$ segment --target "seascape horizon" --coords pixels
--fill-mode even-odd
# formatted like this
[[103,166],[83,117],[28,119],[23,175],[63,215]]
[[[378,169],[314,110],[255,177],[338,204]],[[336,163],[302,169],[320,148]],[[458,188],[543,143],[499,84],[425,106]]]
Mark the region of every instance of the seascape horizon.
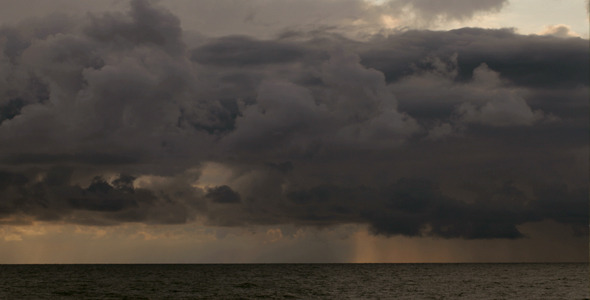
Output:
[[5,288],[0,290],[0,298],[78,299],[82,298],[105,299],[133,298],[138,299],[206,299],[215,298],[228,299],[279,298],[308,299],[327,298],[350,299],[448,299],[588,299],[590,295],[587,283],[588,263],[576,263],[530,264],[525,263],[503,264],[469,264],[162,264],[102,265],[0,265],[0,280],[5,283]]
[[570,299],[590,299],[590,55],[590,0],[38,0],[0,0],[0,299]]

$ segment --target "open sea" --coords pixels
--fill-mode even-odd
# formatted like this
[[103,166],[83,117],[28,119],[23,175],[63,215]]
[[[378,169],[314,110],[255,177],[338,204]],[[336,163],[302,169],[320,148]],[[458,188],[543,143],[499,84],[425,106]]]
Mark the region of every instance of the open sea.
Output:
[[209,264],[89,265],[0,265],[0,299],[286,299],[486,299],[589,299],[589,264],[566,264],[221,264],[217,265]]

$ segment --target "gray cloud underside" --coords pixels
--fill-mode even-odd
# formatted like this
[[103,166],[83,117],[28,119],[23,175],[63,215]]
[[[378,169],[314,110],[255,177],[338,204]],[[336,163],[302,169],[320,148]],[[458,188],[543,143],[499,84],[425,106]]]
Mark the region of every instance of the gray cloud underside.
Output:
[[[323,226],[347,223],[367,223],[375,234],[475,238],[521,238],[517,225],[548,219],[572,225],[578,234],[584,234],[588,221],[588,41],[577,38],[519,35],[509,30],[462,29],[450,31],[406,31],[361,42],[323,31],[286,31],[276,39],[262,40],[244,35],[205,39],[196,47],[187,46],[179,20],[169,12],[145,1],[134,1],[127,13],[92,14],[84,19],[50,17],[0,29],[0,195],[0,222],[15,223],[33,220],[105,225],[133,222],[176,224],[200,219],[212,225],[241,226],[260,224],[287,224]],[[232,172],[225,181],[206,188],[198,184],[208,162],[214,162]]]

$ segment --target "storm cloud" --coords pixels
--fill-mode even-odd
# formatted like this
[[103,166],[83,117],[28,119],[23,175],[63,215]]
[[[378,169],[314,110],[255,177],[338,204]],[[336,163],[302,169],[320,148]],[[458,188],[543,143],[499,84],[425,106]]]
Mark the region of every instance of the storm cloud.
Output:
[[[133,0],[127,12],[91,13],[85,19],[52,16],[0,28],[0,222],[6,224],[39,220],[79,224],[112,225],[124,223],[173,224],[199,221],[219,226],[286,225],[322,227],[350,223],[367,224],[374,234],[474,239],[521,238],[520,225],[547,219],[572,226],[576,234],[587,232],[588,214],[588,41],[581,38],[521,35],[509,29],[494,30],[469,28],[447,31],[403,30],[387,35],[379,33],[361,41],[327,30],[293,28],[267,40],[245,35],[202,37],[198,43],[189,42],[177,16],[150,1]],[[470,18],[475,12],[500,10],[505,1],[483,1],[456,9],[424,5],[423,1],[392,1],[384,5],[409,5],[426,17],[446,19]]]

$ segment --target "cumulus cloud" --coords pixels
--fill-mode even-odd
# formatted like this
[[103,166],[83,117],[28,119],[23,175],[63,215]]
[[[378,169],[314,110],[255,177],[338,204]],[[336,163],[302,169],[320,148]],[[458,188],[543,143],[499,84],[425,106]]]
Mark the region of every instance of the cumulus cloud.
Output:
[[558,25],[550,25],[548,26],[542,31],[538,34],[545,35],[549,35],[557,37],[565,38],[574,37],[580,37],[580,35],[572,30],[570,26],[564,24],[560,24]]
[[[524,98],[520,95],[518,90],[514,90],[502,87],[498,73],[491,70],[484,63],[473,71],[473,84],[478,90],[472,92],[471,97],[477,97],[480,99],[474,99],[468,102],[464,102],[457,109],[461,119],[466,122],[473,122],[495,126],[531,125],[544,117],[543,112],[539,110],[533,111]],[[478,95],[486,95],[479,98]]]
[[[352,223],[368,224],[374,234],[476,239],[523,237],[517,226],[546,219],[574,226],[579,233],[587,229],[587,173],[576,172],[589,162],[571,157],[571,153],[587,148],[588,42],[581,39],[564,39],[551,36],[523,36],[509,30],[462,29],[450,31],[402,31],[388,36],[374,35],[362,43],[330,30],[293,28],[278,37],[264,39],[243,35],[204,38],[196,44],[188,43],[179,18],[161,5],[149,1],[133,0],[127,12],[91,13],[85,19],[53,16],[0,29],[0,219],[4,224],[37,220],[83,224],[110,225],[123,223],[174,224],[196,221],[220,226],[280,225],[325,226]],[[500,9],[504,1],[485,1],[459,9],[426,8],[422,2],[404,2],[425,15],[461,19],[480,11]],[[214,171],[222,168],[223,177]]]

